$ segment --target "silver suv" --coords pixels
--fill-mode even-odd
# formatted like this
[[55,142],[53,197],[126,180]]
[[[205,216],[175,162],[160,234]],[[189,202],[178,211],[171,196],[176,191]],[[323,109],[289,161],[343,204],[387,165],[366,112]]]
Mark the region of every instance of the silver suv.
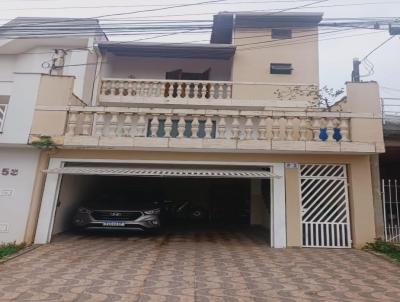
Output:
[[104,197],[93,202],[86,203],[82,206],[78,208],[73,218],[73,223],[77,228],[84,229],[117,229],[138,230],[142,231],[160,228],[160,204],[156,201],[145,201],[135,202],[135,200],[130,200],[125,196],[119,196],[105,197]]

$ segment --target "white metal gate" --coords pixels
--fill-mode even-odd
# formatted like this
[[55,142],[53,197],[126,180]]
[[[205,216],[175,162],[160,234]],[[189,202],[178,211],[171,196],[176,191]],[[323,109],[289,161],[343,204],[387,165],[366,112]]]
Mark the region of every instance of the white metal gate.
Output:
[[351,248],[351,239],[348,194],[346,165],[322,165],[301,165],[300,170],[301,215],[302,231],[302,246],[309,247]]
[[389,180],[382,179],[382,194],[383,212],[384,218],[385,236],[385,240],[389,242],[395,242],[400,243],[400,202],[399,195],[400,187],[397,180]]

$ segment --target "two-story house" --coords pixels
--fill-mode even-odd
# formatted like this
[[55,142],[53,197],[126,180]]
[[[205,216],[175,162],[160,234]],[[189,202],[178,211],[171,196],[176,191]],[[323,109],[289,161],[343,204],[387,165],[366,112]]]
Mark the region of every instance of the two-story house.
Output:
[[[96,56],[90,50],[97,41],[105,40],[105,36],[100,29],[97,20],[87,19],[34,18],[18,18],[0,27],[0,242],[26,241],[25,234],[33,192],[41,192],[41,186],[35,181],[39,162],[44,163],[48,161],[47,157],[40,154],[39,150],[28,145],[35,107],[44,85],[42,78],[42,74],[48,74],[55,61],[64,61],[63,75],[69,75],[74,77],[75,81],[64,87],[58,86],[57,90],[64,88],[63,93],[66,98],[66,104],[83,104],[82,100],[90,103],[92,90],[90,86],[90,80],[93,76],[95,68],[86,64],[92,60],[96,61]],[[87,26],[88,30],[78,35],[73,29],[75,23]],[[57,100],[53,99],[53,104],[57,105]],[[59,74],[56,69],[52,74]],[[45,24],[48,29],[44,29]]]
[[[347,97],[340,104],[328,108],[320,105],[307,93],[319,86],[318,45],[318,25],[322,18],[320,13],[290,13],[268,14],[246,13],[221,13],[215,16],[210,44],[121,42],[101,41],[95,44],[92,54],[96,56],[92,71],[82,82],[84,91],[90,91],[90,102],[87,97],[78,106],[71,90],[74,80],[68,72],[69,64],[58,64],[52,76],[42,75],[29,135],[29,142],[37,145],[49,141],[58,148],[41,152],[45,159],[38,164],[35,185],[26,220],[25,241],[46,244],[55,235],[71,228],[71,218],[78,205],[105,187],[122,191],[127,188],[138,187],[150,190],[162,190],[166,198],[181,198],[204,204],[224,204],[222,211],[229,212],[238,208],[235,204],[247,204],[248,224],[264,226],[266,241],[273,247],[360,247],[377,236],[376,226],[381,224],[380,218],[374,216],[374,204],[381,204],[373,197],[371,156],[384,151],[379,91],[377,83],[347,83]],[[3,223],[9,223],[4,215]],[[311,36],[315,39],[302,40]]]

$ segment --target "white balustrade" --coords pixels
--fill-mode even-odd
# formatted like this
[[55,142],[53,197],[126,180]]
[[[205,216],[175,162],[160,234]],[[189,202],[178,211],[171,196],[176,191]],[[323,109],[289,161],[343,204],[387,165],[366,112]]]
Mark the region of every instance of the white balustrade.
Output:
[[100,97],[143,98],[154,98],[193,99],[207,100],[218,99],[231,99],[232,93],[232,83],[230,82],[177,80],[156,80],[122,79],[103,79],[101,83]]
[[254,112],[237,111],[238,114],[228,114],[230,111],[217,110],[212,114],[200,114],[195,110],[178,110],[179,112],[172,110],[167,112],[163,109],[151,109],[141,108],[140,112],[133,110],[125,112],[120,109],[110,108],[100,112],[94,108],[83,107],[80,109],[74,108],[69,111],[65,136],[124,137],[138,137],[180,139],[186,138],[197,139],[254,140],[293,141],[350,142],[349,123],[349,118],[340,117],[339,112],[336,116],[331,114],[327,117],[323,117],[319,114],[308,116],[296,116],[292,113],[288,116],[270,116],[266,114],[255,115]]

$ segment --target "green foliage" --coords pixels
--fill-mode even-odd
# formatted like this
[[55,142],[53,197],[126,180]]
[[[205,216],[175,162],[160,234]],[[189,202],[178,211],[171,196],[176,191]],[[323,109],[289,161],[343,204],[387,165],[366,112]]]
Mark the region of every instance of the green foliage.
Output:
[[25,244],[20,244],[10,243],[8,244],[0,244],[0,259],[4,257],[8,256],[17,252],[25,247]]
[[368,243],[365,247],[365,249],[373,251],[384,254],[395,260],[400,262],[400,245],[387,242],[384,241],[380,239],[378,239],[373,243]]
[[291,86],[284,89],[283,90],[279,89],[273,93],[280,99],[292,100],[300,97],[304,97],[311,98],[314,105],[323,108],[323,109],[330,110],[332,106],[344,92],[343,88],[339,89],[335,89],[324,86],[322,88],[318,88],[318,86],[314,85],[305,86],[295,85],[296,86]]
[[49,150],[56,149],[57,147],[51,136],[40,136],[38,140],[33,141],[32,144],[33,146],[40,149]]

